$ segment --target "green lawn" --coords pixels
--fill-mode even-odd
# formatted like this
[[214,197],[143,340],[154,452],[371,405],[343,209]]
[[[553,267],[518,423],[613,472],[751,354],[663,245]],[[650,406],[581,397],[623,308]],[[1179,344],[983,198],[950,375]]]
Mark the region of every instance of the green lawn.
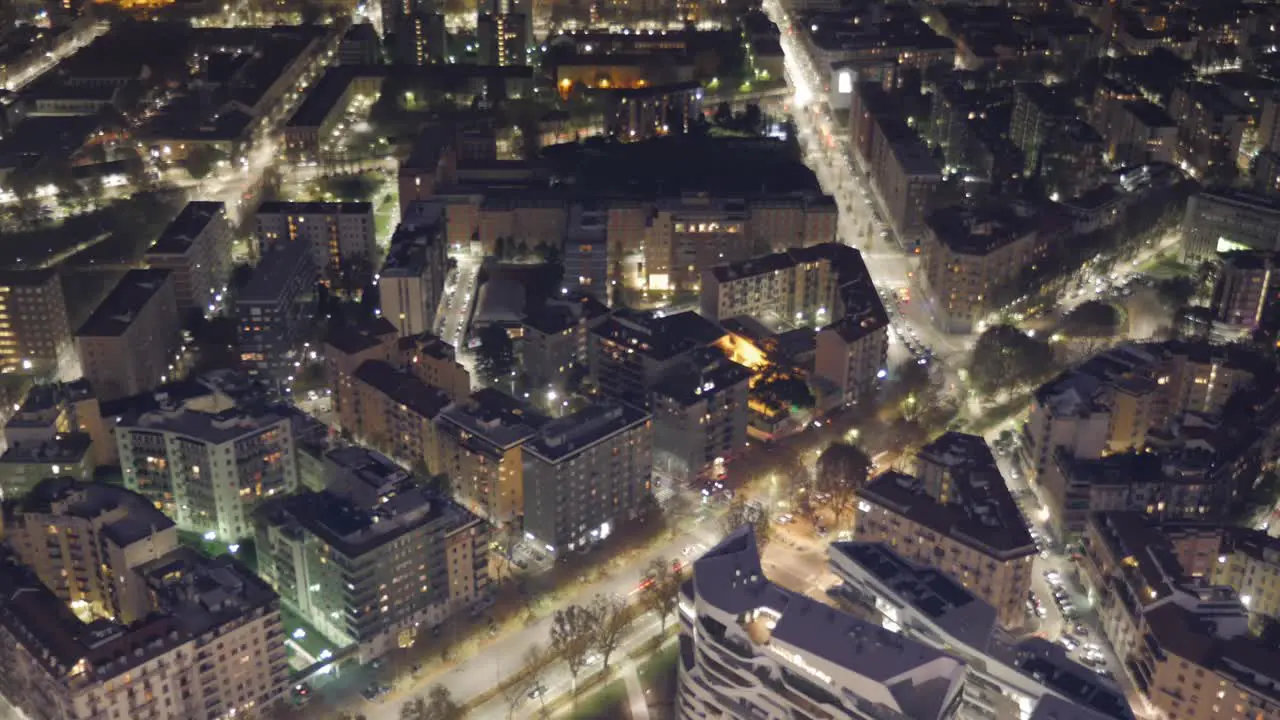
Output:
[[[329,650],[335,654],[339,648],[321,633],[291,609],[281,604],[281,619],[286,635],[291,638],[308,653],[317,658],[323,650]],[[306,636],[301,639],[293,638],[294,631],[300,627],[306,632]]]
[[577,704],[567,716],[571,720],[599,720],[605,718],[624,720],[629,717],[627,692],[625,683],[621,678],[617,678],[590,694],[579,698]]
[[679,654],[679,640],[666,645],[637,668],[641,685],[645,691],[652,720],[665,720],[675,718],[674,705],[677,687],[677,665]]

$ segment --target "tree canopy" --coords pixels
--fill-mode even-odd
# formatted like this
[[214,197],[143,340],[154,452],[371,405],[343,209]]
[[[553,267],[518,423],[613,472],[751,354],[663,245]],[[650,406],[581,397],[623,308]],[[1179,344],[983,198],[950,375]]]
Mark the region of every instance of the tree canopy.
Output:
[[974,385],[980,392],[988,393],[1039,380],[1052,372],[1053,354],[1052,348],[1045,341],[1032,337],[1012,325],[997,325],[983,332],[976,342],[969,369],[970,377]]
[[1091,300],[1081,304],[1069,312],[1064,318],[1062,324],[1062,332],[1071,337],[1109,337],[1115,335],[1119,329],[1121,318],[1119,310],[1111,303],[1095,300]]

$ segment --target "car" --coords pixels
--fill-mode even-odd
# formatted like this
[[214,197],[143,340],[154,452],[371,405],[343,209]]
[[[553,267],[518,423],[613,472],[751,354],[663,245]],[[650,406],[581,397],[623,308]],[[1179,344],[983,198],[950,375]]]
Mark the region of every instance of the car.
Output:
[[373,660],[370,664],[371,668],[376,670],[382,668],[386,663],[385,657],[380,657]]
[[1056,586],[1061,584],[1061,576],[1059,572],[1052,570],[1044,572],[1045,579],[1051,584]]
[[530,690],[527,695],[530,700],[537,699],[546,693],[546,687],[539,683]]
[[779,524],[783,524],[783,525],[791,523],[793,519],[792,515],[788,513],[784,513],[784,514],[777,516],[776,521]]
[[384,697],[391,688],[376,682],[370,684],[361,690],[361,695],[371,702],[377,701]]
[[1073,629],[1075,635],[1082,637],[1088,637],[1089,633],[1088,628],[1082,624],[1077,623]]
[[1037,616],[1043,619],[1047,616],[1047,610],[1042,606],[1037,606],[1036,611]]

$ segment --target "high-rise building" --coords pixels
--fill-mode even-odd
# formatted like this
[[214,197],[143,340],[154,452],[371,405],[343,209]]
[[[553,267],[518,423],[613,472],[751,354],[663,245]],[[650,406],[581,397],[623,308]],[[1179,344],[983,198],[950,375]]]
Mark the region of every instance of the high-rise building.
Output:
[[585,369],[588,365],[588,335],[592,329],[607,319],[610,309],[590,294],[566,293],[527,313],[521,321],[520,366],[532,387],[564,388],[567,376],[577,368]]
[[204,314],[212,313],[220,304],[226,290],[231,268],[232,228],[227,219],[224,202],[194,201],[188,203],[147,251],[144,260],[150,267],[171,270],[175,297],[180,311],[185,312],[195,308]]
[[414,65],[425,65],[445,62],[448,52],[448,35],[443,14],[431,12],[420,12],[401,16],[395,19],[395,43],[393,52],[397,64]]
[[316,285],[319,278],[310,249],[301,243],[283,243],[266,250],[245,286],[237,291],[235,307],[241,364],[251,373],[269,376],[282,383],[297,373],[303,358],[305,338],[309,336],[316,313]]
[[449,476],[455,498],[468,509],[497,526],[514,522],[525,513],[525,470],[524,445],[548,419],[523,402],[491,388],[476,391],[471,397],[444,410],[438,418],[438,435],[443,472]]
[[825,716],[863,720],[894,717],[915,720],[944,720],[955,718],[964,698],[965,663],[953,654],[889,630],[772,583],[766,578],[751,527],[743,526],[693,563],[691,579],[682,586],[680,601],[680,660],[677,664],[676,714],[682,717],[718,716],[731,717]]
[[560,419],[547,422],[523,443],[523,526],[525,534],[553,554],[588,547],[607,538],[622,525],[639,517],[651,490],[651,421],[648,412],[617,402],[603,401]]
[[388,254],[379,273],[378,285],[381,314],[394,325],[401,336],[428,333],[433,330],[448,271],[442,206],[433,206],[430,212],[421,212],[403,220],[392,236]]
[[147,588],[137,568],[178,548],[177,526],[145,497],[120,487],[59,477],[41,481],[16,507],[6,531],[8,543],[21,563],[29,567],[63,604],[95,616],[108,616],[127,624],[143,618],[151,609]]
[[1270,197],[1229,188],[1216,188],[1200,192],[1188,199],[1182,226],[1182,252],[1184,261],[1193,264],[1216,259],[1219,253],[1235,250],[1280,251],[1280,202]]
[[631,311],[617,311],[589,331],[589,359],[591,375],[603,394],[619,399],[628,404],[648,407],[650,389],[671,370],[685,365],[696,351],[714,344],[727,335],[723,328],[692,311],[661,316]]
[[346,273],[359,277],[372,276],[377,266],[373,205],[369,202],[297,202],[267,201],[259,206],[255,218],[257,244],[260,252],[279,242],[304,242],[312,248],[313,262],[325,278],[337,279]]
[[411,373],[381,360],[368,360],[360,365],[354,376],[355,391],[351,411],[344,414],[343,427],[365,443],[430,474],[443,472],[435,422],[438,416],[452,401],[448,394]]
[[4,566],[0,572],[0,686],[3,696],[28,716],[56,720],[87,720],[91,718],[181,718],[193,720],[219,720],[270,706],[289,689],[290,674],[277,594],[230,555],[211,560],[188,548],[180,548],[136,568],[153,611],[133,624],[123,625],[103,618],[84,622],[22,566]]
[[171,271],[158,269],[129,271],[101,303],[75,335],[83,374],[100,400],[111,400],[138,394],[150,390],[173,376],[172,365],[181,340],[181,325]]
[[488,525],[446,498],[435,495],[411,475],[382,455],[355,446],[330,451],[325,457],[330,482],[325,490],[272,499],[256,513],[258,563],[263,577],[311,623],[337,645],[358,643],[360,662],[367,662],[394,648],[411,646],[416,635],[440,624],[460,611],[472,609],[488,599]]
[[527,47],[531,37],[530,32],[531,18],[523,14],[505,14],[479,13],[477,21],[478,57],[481,65],[502,66],[521,66],[529,64]]
[[230,542],[252,535],[251,513],[262,500],[277,494],[290,494],[297,486],[298,472],[291,414],[285,408],[232,408],[215,413],[169,404],[152,411],[131,411],[119,418],[115,430],[125,486],[147,497],[176,521],[180,529],[205,534]]
[[708,348],[694,354],[688,367],[674,370],[655,385],[652,391],[653,435],[653,466],[655,475],[682,483],[723,465],[746,446],[749,417],[748,400],[750,369],[730,360],[717,348]]
[[0,324],[5,326],[0,332],[0,368],[9,371],[56,367],[61,356],[74,350],[65,297],[58,273],[54,270],[0,271]]
[[1007,628],[1021,627],[1025,620],[1023,605],[1031,586],[1032,560],[1038,554],[1022,515],[1008,489],[986,442],[980,437],[950,431],[920,450],[917,456],[916,478],[896,471],[884,472],[858,491],[854,539],[863,542],[882,542],[900,548],[908,559],[934,567],[972,591],[996,610],[998,623]]

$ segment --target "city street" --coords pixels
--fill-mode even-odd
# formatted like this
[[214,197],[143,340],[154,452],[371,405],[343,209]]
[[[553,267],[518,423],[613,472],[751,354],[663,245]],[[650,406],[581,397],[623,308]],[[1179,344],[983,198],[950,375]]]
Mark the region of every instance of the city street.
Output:
[[476,373],[475,368],[475,354],[467,345],[472,305],[476,297],[477,283],[481,260],[468,252],[457,251],[449,255],[458,262],[446,286],[436,317],[435,333],[455,348],[457,360],[472,374],[474,387]]

